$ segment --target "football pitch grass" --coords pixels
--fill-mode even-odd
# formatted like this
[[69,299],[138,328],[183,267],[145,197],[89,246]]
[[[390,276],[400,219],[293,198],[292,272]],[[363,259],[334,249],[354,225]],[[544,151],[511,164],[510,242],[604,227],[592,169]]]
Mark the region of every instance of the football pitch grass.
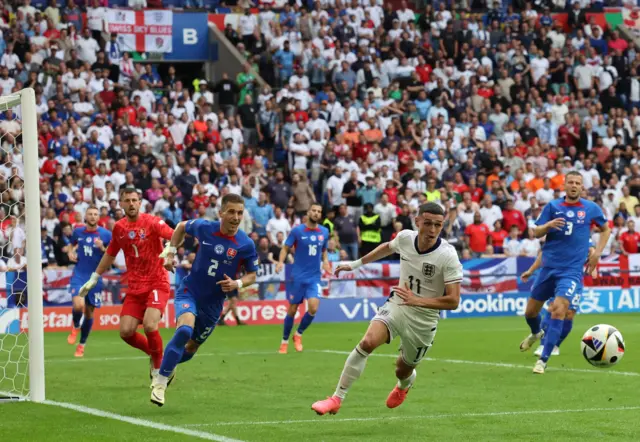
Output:
[[[534,355],[519,352],[518,345],[528,331],[522,318],[490,318],[441,320],[434,346],[418,369],[417,381],[403,405],[391,411],[385,407],[386,397],[395,384],[394,363],[399,341],[382,347],[370,357],[364,374],[354,385],[337,416],[316,416],[309,405],[332,394],[346,357],[364,333],[367,323],[313,324],[304,336],[305,352],[296,354],[291,342],[289,355],[276,354],[281,338],[281,326],[219,327],[193,360],[179,366],[177,378],[167,391],[165,407],[159,408],[149,402],[148,358],[123,343],[116,332],[93,332],[83,360],[73,358],[74,347],[66,344],[66,333],[45,334],[47,404],[20,402],[0,404],[0,441],[184,441],[189,440],[248,441],[527,441],[640,440],[640,426],[636,420],[640,410],[640,314],[578,316],[572,333],[562,347],[560,356],[552,358],[546,375],[532,375]],[[628,352],[618,366],[607,370],[593,368],[580,356],[580,337],[589,326],[607,322],[622,331]],[[166,344],[174,330],[162,330]]]

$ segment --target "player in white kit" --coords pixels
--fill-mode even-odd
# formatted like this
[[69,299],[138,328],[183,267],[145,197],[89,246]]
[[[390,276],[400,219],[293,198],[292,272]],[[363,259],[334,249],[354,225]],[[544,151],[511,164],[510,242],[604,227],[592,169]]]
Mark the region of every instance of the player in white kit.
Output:
[[396,362],[397,384],[388,397],[386,404],[390,409],[401,405],[416,378],[415,368],[433,343],[437,328],[440,310],[453,310],[458,307],[460,299],[460,286],[462,279],[462,267],[454,247],[439,237],[444,223],[444,210],[437,203],[428,203],[420,206],[416,221],[419,231],[403,230],[390,242],[382,244],[361,259],[338,267],[335,272],[337,277],[341,271],[348,271],[397,253],[401,256],[399,286],[393,287],[390,297],[372,320],[363,338],[347,359],[334,395],[326,399],[314,403],[311,408],[320,415],[337,413],[350,387],[360,376],[364,370],[368,356],[377,348],[399,336],[401,341],[401,353]]

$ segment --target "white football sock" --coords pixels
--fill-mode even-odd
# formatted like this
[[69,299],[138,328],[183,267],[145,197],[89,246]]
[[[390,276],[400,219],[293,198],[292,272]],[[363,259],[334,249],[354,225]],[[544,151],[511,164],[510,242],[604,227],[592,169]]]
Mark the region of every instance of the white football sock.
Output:
[[360,348],[359,344],[350,354],[347,359],[334,395],[342,399],[344,399],[350,387],[360,376],[364,370],[369,354]]
[[155,377],[155,382],[158,384],[164,385],[166,387],[168,384],[168,377],[158,374],[156,378]]
[[159,375],[159,369],[152,369],[152,376],[155,376]]
[[413,384],[416,378],[417,374],[416,370],[414,369],[411,375],[407,378],[403,380],[398,380],[398,381],[397,385],[399,389],[405,390],[411,387]]

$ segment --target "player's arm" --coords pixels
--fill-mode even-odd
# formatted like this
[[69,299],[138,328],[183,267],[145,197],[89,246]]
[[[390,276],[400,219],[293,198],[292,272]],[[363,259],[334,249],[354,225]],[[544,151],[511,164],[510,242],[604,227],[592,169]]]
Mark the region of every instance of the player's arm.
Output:
[[217,282],[216,284],[221,286],[222,290],[226,293],[238,290],[244,287],[249,286],[255,283],[257,275],[256,273],[259,265],[259,260],[255,248],[255,246],[252,242],[249,247],[244,247],[242,250],[244,261],[244,266],[245,274],[240,279],[234,280],[225,274],[223,280]]
[[360,259],[344,264],[338,266],[335,271],[335,275],[338,276],[340,272],[345,271],[351,271],[357,269],[363,265],[371,263],[385,258],[391,255],[396,252],[391,248],[391,242],[387,242],[382,244],[377,247],[372,251]]
[[567,222],[562,218],[551,219],[551,205],[547,203],[544,207],[542,212],[539,217],[536,221],[536,226],[534,232],[536,238],[540,238],[548,234],[552,230],[561,230]]
[[399,286],[391,288],[394,296],[398,296],[403,301],[402,305],[414,306],[418,307],[441,310],[454,310],[459,307],[460,300],[461,284],[463,276],[463,268],[456,254],[450,257],[443,270],[443,276],[445,288],[445,294],[437,298],[425,298],[415,295],[406,281],[404,287]]
[[296,244],[297,240],[297,229],[293,228],[289,233],[282,248],[281,248],[277,263],[275,269],[276,273],[280,273],[284,267],[284,263],[292,247]]
[[276,273],[280,273],[284,267],[284,263],[290,251],[290,247],[288,245],[284,244],[280,251],[280,252],[276,266],[275,271]]
[[[96,269],[92,274],[90,278],[80,289],[78,294],[83,297],[84,297],[96,286],[100,279],[101,275],[107,271],[112,267],[115,260],[115,256],[120,249],[117,249],[114,255],[110,255],[112,254],[114,249],[108,247],[101,259]],[[112,240],[111,245],[115,244]]]
[[521,278],[522,282],[526,283],[533,273],[541,266],[542,262],[542,251],[539,251],[534,263],[530,266],[531,267],[521,274]]
[[162,253],[161,253],[159,257],[164,259],[164,266],[166,270],[173,272],[174,270],[174,259],[177,252],[177,248],[183,243],[186,235],[186,228],[187,220],[182,222],[178,223],[170,238],[170,242],[166,246]]
[[331,265],[328,258],[328,252],[326,248],[324,248],[322,254],[322,266],[325,271],[329,273],[331,273]]
[[594,252],[589,254],[587,265],[587,274],[591,275],[596,270],[598,262],[601,256],[603,251],[607,244],[611,234],[611,230],[607,221],[602,214],[601,217],[594,220],[599,223],[600,233],[599,239],[596,245]]
[[256,282],[256,273],[255,271],[249,272],[240,278],[236,280],[234,280],[225,274],[223,280],[217,282],[216,285],[220,285],[222,289],[225,293],[234,291],[253,284]]
[[455,310],[458,306],[460,302],[461,282],[459,281],[445,285],[445,295],[437,298],[424,298],[416,296],[410,289],[408,283],[405,283],[405,287],[393,287],[393,293],[399,297],[404,301],[402,305],[406,305],[431,309],[444,310]]

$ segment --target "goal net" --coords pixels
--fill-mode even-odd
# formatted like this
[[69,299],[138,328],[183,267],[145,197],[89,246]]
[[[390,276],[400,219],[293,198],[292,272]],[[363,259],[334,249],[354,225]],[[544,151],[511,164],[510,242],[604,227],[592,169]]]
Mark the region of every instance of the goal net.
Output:
[[14,94],[0,97],[0,401],[13,400],[31,400],[40,402],[44,400],[43,299],[40,235],[40,206],[37,120],[34,89],[24,89]]

